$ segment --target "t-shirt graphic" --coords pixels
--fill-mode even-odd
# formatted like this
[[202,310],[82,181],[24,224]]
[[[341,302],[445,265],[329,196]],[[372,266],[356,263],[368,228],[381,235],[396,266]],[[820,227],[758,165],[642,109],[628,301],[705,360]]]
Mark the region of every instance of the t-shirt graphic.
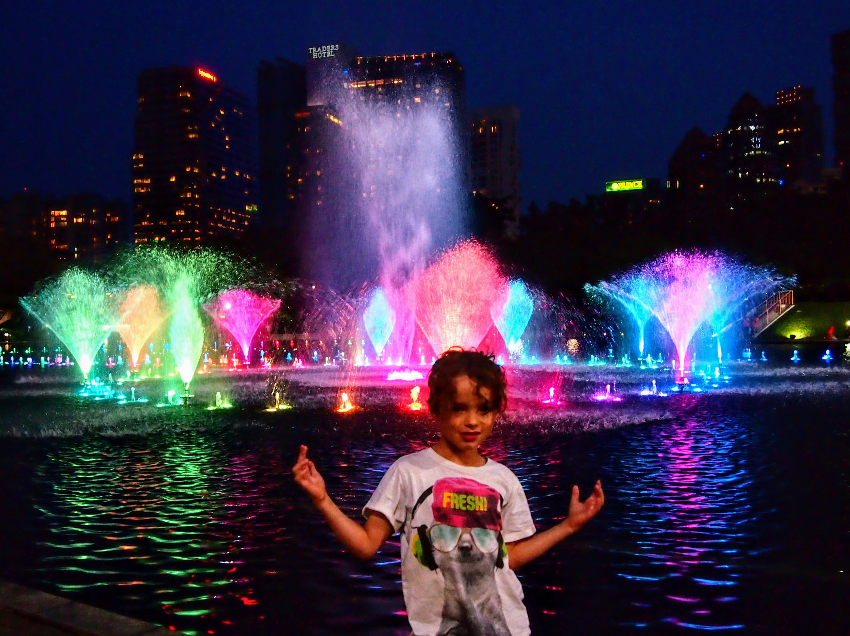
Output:
[[[504,567],[505,548],[501,533],[502,527],[499,492],[468,477],[440,478],[420,496],[410,521],[414,531],[411,548],[419,563],[431,570],[440,570],[444,581],[442,618],[438,634],[449,636],[510,636],[495,578],[496,569]],[[432,522],[428,525],[425,514],[419,512],[429,499]]]
[[401,577],[406,609],[412,632],[417,636],[529,636],[530,630],[521,585],[510,565],[505,545],[534,535],[535,527],[522,486],[516,476],[504,465],[489,459],[480,467],[462,466],[449,461],[430,448],[397,459],[386,472],[364,509],[364,516],[379,511],[401,535]]

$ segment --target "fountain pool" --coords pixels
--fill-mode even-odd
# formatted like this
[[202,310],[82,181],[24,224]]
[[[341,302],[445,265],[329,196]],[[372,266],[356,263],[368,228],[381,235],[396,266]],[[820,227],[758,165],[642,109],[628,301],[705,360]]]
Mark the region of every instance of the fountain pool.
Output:
[[[397,540],[391,539],[376,559],[364,565],[345,555],[288,475],[299,444],[306,443],[340,506],[354,515],[394,458],[434,442],[436,430],[426,411],[410,411],[412,382],[387,382],[383,371],[361,369],[352,399],[358,408],[344,415],[333,411],[346,378],[341,372],[309,368],[287,372],[289,410],[266,414],[268,387],[263,373],[203,375],[194,378],[195,403],[187,408],[157,409],[152,403],[118,406],[71,395],[76,378],[70,370],[20,372],[0,387],[0,483],[11,484],[0,503],[0,577],[197,634],[408,634],[400,589]],[[666,399],[638,397],[638,390],[656,378],[660,389],[672,379],[669,373],[593,367],[510,370],[512,407],[485,446],[487,454],[514,469],[525,487],[537,526],[547,528],[564,515],[573,482],[586,490],[600,477],[606,489],[606,508],[591,525],[550,554],[520,571],[534,634],[562,634],[566,621],[574,635],[717,629],[746,633],[829,633],[844,617],[850,556],[848,507],[850,448],[845,419],[850,405],[850,374],[845,367],[800,367],[787,362],[783,368],[741,363],[730,367],[734,382],[707,393],[672,394]],[[591,396],[614,382],[622,403],[594,403]],[[227,411],[207,411],[219,391],[235,405]],[[558,373],[557,406],[539,406]],[[140,391],[158,391],[154,381],[140,384]]]

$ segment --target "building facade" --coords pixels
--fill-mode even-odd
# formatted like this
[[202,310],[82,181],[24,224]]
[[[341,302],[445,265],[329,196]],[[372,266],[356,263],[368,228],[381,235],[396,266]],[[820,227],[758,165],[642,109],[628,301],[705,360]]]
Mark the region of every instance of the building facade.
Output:
[[96,194],[77,194],[68,196],[57,202],[52,202],[45,207],[42,223],[47,244],[58,260],[65,261],[83,260],[89,262],[99,262],[105,257],[110,255],[129,242],[129,229],[128,208],[126,202],[121,200],[107,200]]
[[731,111],[725,128],[721,136],[721,163],[724,174],[724,192],[731,207],[735,207],[737,202],[756,196],[763,195],[779,183],[776,172],[776,164],[767,109],[756,97],[746,92],[739,100]]
[[138,77],[138,106],[135,128],[135,143],[132,160],[133,192],[132,207],[135,243],[144,244],[164,241],[195,246],[238,239],[257,218],[257,179],[254,116],[247,99],[237,92],[222,85],[212,73],[202,69],[187,67],[166,67],[144,70]]
[[261,61],[257,74],[258,147],[259,171],[259,223],[262,228],[276,230],[297,241],[297,220],[303,201],[305,172],[302,163],[305,121],[307,101],[305,66],[277,57],[273,62]]
[[833,113],[835,126],[834,131],[834,141],[836,156],[836,167],[842,168],[845,178],[850,178],[850,30],[832,34],[831,41],[831,53],[833,68],[833,90],[834,96]]
[[684,213],[689,215],[698,212],[706,211],[715,208],[719,199],[720,171],[720,159],[717,139],[695,126],[687,134],[675,151],[668,164],[668,189],[671,203]]
[[821,181],[824,161],[822,109],[815,101],[815,88],[795,87],[776,91],[776,103],[767,113],[768,134],[776,165],[776,176],[782,185],[802,187],[806,184],[815,184]]
[[520,157],[518,132],[520,113],[516,106],[505,105],[472,110],[469,117],[471,188],[474,196],[483,196],[490,200],[490,205],[501,209],[508,225],[505,229],[506,235],[514,235],[518,230],[518,223],[521,206],[519,173],[520,169]]

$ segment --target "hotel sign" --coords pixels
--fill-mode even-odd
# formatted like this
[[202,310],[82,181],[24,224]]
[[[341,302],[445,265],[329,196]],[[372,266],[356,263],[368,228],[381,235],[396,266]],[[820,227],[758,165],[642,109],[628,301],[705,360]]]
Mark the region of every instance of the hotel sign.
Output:
[[645,188],[645,180],[624,180],[622,181],[612,181],[606,182],[606,192],[617,192],[624,191],[641,190]]
[[314,60],[315,59],[330,58],[335,57],[336,52],[339,50],[339,44],[334,45],[324,45],[320,47],[309,47],[308,52]]

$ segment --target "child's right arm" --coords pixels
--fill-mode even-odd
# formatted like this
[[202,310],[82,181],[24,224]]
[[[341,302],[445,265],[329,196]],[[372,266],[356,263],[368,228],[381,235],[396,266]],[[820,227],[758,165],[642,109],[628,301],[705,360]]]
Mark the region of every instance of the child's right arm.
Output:
[[314,463],[307,459],[307,446],[301,445],[298,459],[292,470],[295,480],[307,493],[316,507],[323,515],[334,533],[346,549],[358,559],[366,560],[374,556],[383,544],[393,533],[393,527],[383,514],[374,512],[368,516],[365,525],[361,525],[344,514],[328,495],[323,478],[316,469]]

